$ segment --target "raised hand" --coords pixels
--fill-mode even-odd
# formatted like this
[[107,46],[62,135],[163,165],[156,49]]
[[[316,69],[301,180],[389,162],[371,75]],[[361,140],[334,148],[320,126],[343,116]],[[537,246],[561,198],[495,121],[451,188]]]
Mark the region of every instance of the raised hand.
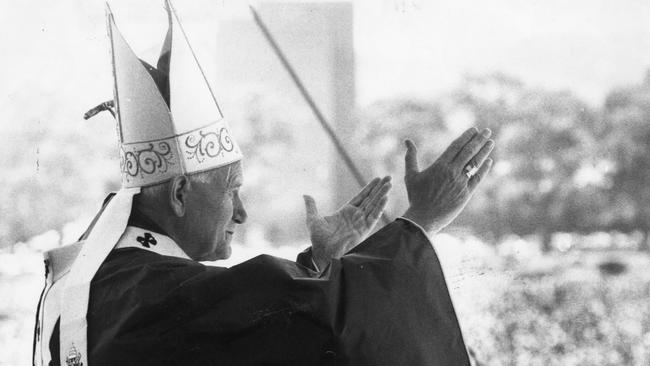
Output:
[[332,258],[338,258],[358,244],[369,234],[379,219],[387,203],[387,195],[391,188],[390,177],[384,177],[383,179],[375,178],[367,185],[352,199],[332,215],[323,217],[318,212],[314,199],[307,195],[303,196],[306,208],[306,221],[312,244],[312,257],[320,269],[324,269]]
[[494,141],[489,139],[491,131],[485,128],[480,134],[476,128],[470,128],[454,141],[436,161],[425,169],[420,172],[418,161],[416,145],[411,141],[406,139],[405,174],[405,182],[410,206],[403,216],[417,223],[427,231],[436,232],[443,228],[453,221],[466,205],[478,185],[492,167],[492,159],[488,157],[494,146]]

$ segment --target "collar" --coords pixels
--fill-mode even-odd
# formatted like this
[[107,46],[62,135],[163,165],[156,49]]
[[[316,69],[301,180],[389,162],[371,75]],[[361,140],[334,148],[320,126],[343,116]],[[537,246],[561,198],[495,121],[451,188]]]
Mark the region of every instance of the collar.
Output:
[[127,248],[136,248],[156,253],[162,255],[186,259],[190,259],[186,254],[172,239],[167,236],[151,230],[149,230],[134,226],[127,226],[124,232],[115,247],[115,249]]
[[160,226],[143,213],[133,204],[127,226],[133,226],[152,231],[165,235],[169,234]]

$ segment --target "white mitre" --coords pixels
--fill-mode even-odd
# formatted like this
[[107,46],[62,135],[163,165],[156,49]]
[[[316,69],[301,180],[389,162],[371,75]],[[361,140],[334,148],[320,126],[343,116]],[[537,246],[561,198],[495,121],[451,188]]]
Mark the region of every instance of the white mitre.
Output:
[[88,361],[86,316],[88,308],[90,282],[105,259],[124,233],[130,214],[134,195],[140,192],[140,187],[157,184],[182,174],[190,174],[217,168],[241,160],[243,155],[233,139],[203,72],[190,46],[176,13],[169,0],[165,0],[169,23],[169,28],[156,69],[139,60],[117,29],[110,9],[107,5],[107,24],[110,41],[114,79],[114,103],[120,146],[122,188],[106,206],[92,228],[64,280],[62,288],[60,335],[60,365],[89,366]]
[[158,64],[158,73],[168,78],[169,101],[165,100],[158,87],[143,64],[132,51],[115,26],[112,14],[108,13],[109,33],[112,45],[113,67],[115,79],[115,99],[117,108],[118,130],[121,146],[121,167],[124,187],[138,187],[162,182],[180,174],[199,172],[215,168],[241,160],[242,154],[233,139],[212,92],[198,63],[175,13],[168,2],[169,9],[169,29]]

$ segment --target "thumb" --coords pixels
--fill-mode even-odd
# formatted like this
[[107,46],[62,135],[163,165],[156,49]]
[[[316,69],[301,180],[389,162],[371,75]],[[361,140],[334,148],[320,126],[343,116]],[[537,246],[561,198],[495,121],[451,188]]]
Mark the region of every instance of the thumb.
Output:
[[319,216],[315,201],[313,197],[309,195],[303,195],[304,203],[305,201],[306,215],[306,220],[308,225],[312,222],[319,217]]
[[407,149],[405,156],[405,176],[408,177],[419,172],[417,152],[417,148],[414,143],[409,139],[405,139],[405,145]]

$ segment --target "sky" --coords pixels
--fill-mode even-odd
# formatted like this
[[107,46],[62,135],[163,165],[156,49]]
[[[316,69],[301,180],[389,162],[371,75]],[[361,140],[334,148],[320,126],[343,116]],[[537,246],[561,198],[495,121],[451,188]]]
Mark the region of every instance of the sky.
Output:
[[[480,74],[499,71],[514,75],[530,85],[553,89],[572,89],[580,96],[592,103],[599,103],[612,87],[639,82],[650,65],[650,2],[641,0],[564,0],[416,1],[384,2],[380,8],[365,2],[358,13],[357,44],[360,64],[359,75],[362,99],[371,99],[396,92],[424,95],[444,91],[456,84],[463,75]],[[361,20],[367,17],[374,20],[368,22]]]
[[[398,96],[434,97],[455,88],[464,77],[499,71],[518,77],[528,85],[550,89],[570,89],[592,104],[599,104],[611,88],[640,82],[650,67],[650,0],[492,0],[488,1],[354,0],[355,22],[355,54],[358,104],[367,105],[379,99]],[[3,56],[0,61],[0,107],[16,110],[16,94],[43,97],[51,93],[64,93],[64,103],[84,104],[81,109],[111,97],[111,86],[103,2],[95,0],[3,0],[0,4],[0,42],[3,46]],[[185,2],[176,1],[177,11],[186,24],[198,54],[212,55],[215,51],[213,39],[220,21],[234,17],[252,20],[245,2],[237,0],[194,0]],[[137,52],[157,52],[166,25],[161,0],[113,0],[111,4],[121,30]]]

